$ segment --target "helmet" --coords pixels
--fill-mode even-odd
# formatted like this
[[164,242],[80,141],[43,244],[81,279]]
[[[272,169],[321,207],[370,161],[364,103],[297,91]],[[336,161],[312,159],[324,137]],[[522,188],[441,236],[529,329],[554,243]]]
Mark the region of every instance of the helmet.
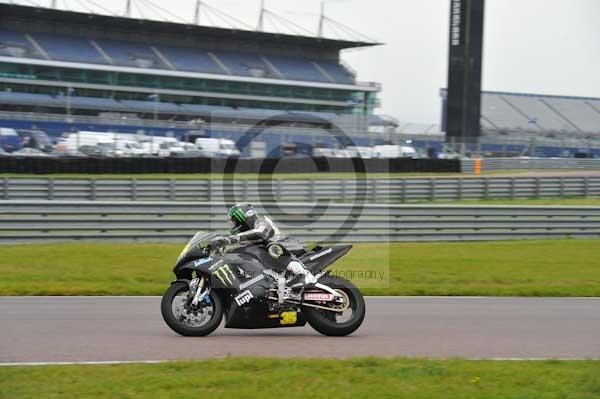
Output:
[[229,210],[228,215],[228,223],[230,230],[231,234],[236,234],[253,229],[256,221],[257,215],[256,210],[253,205],[249,204],[239,204],[234,206]]

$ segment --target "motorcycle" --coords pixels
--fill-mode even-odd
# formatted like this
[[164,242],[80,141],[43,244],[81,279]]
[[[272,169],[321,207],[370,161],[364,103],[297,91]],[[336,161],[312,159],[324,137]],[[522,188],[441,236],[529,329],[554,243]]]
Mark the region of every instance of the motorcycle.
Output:
[[[320,333],[329,336],[347,336],[360,327],[365,317],[365,301],[358,288],[349,281],[331,274],[328,270],[333,263],[350,251],[353,245],[317,246],[307,252],[297,256],[278,243],[267,245],[237,245],[227,248],[212,248],[211,241],[219,235],[212,233],[198,232],[188,243],[179,256],[173,270],[176,277],[162,297],[161,308],[163,319],[172,330],[184,336],[206,336],[219,327],[225,317],[225,328],[249,329],[301,327],[307,323]],[[317,278],[317,283],[299,291],[289,287],[295,276],[285,270],[291,259],[300,260]]]

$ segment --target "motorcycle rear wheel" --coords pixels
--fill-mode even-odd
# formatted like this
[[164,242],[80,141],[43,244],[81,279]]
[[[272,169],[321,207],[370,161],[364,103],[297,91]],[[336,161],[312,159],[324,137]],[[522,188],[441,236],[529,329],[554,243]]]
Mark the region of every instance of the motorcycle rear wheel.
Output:
[[189,287],[187,282],[179,281],[172,284],[163,295],[161,303],[161,312],[164,320],[172,330],[183,336],[206,336],[213,332],[220,324],[223,317],[224,310],[221,300],[218,295],[212,291],[209,293],[212,313],[208,321],[199,326],[193,326],[183,320],[187,316],[186,314],[177,316],[174,312],[174,308],[179,307],[173,301],[182,301],[182,295],[189,291]]
[[364,299],[358,288],[348,280],[336,277],[326,277],[319,282],[343,293],[348,298],[349,302],[348,310],[351,310],[351,314],[347,320],[343,320],[344,314],[325,310],[308,307],[303,307],[303,312],[308,322],[315,330],[324,335],[331,336],[345,336],[351,334],[359,328],[363,321],[366,313],[366,309]]

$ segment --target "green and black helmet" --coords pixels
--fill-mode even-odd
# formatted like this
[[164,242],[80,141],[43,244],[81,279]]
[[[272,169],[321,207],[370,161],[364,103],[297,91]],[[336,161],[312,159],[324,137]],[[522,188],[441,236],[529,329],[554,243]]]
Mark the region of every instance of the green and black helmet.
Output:
[[231,234],[237,234],[253,229],[256,221],[257,215],[256,210],[253,205],[249,204],[238,204],[230,209],[228,213],[228,222]]

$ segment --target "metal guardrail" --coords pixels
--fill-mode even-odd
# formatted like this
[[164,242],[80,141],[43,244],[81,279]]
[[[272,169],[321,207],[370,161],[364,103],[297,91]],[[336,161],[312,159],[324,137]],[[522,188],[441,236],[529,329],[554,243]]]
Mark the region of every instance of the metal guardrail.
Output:
[[[327,241],[362,242],[485,240],[561,237],[600,237],[600,207],[502,206],[366,205],[360,208],[354,205],[334,204],[287,203],[287,204],[264,204],[258,209],[277,221],[282,230],[303,240],[312,242]],[[226,204],[222,203],[157,202],[0,201],[0,243],[17,242],[88,240],[161,241],[184,241],[198,230],[225,231]]]
[[600,176],[564,177],[490,177],[468,178],[377,178],[369,179],[255,180],[245,180],[139,179],[96,179],[0,178],[0,200],[29,200],[156,201],[287,202],[291,201],[310,202],[325,200],[340,202],[403,203],[422,201],[445,201],[469,199],[579,197],[600,196]]
[[[535,169],[546,170],[550,169],[555,170],[600,170],[600,159],[558,158],[481,158],[481,171],[508,170],[518,170]],[[476,159],[463,159],[461,162],[462,171],[466,173],[475,173]]]

